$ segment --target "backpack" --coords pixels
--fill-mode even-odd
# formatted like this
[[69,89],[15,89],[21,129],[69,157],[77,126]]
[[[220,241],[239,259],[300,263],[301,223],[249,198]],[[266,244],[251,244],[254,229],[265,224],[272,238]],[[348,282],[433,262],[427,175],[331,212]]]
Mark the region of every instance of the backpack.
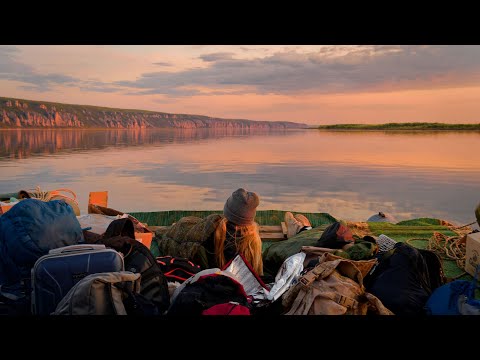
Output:
[[446,283],[447,279],[445,275],[441,258],[434,252],[429,250],[423,249],[417,249],[420,253],[424,260],[426,264],[431,291],[433,291],[439,287]]
[[480,266],[478,266],[473,281],[461,280],[457,280],[441,286],[436,289],[429,298],[425,306],[426,315],[480,315],[480,300],[475,299],[475,292],[479,287],[477,283]]
[[317,247],[327,248],[334,249],[341,249],[345,245],[354,241],[352,232],[349,227],[342,223],[337,221],[326,228],[322,234],[320,238],[315,245]]
[[56,200],[45,202],[35,199],[24,199],[14,206],[7,212],[0,216],[0,293],[12,299],[18,299],[29,295],[31,271],[35,263],[41,256],[45,255],[52,249],[80,243],[84,241],[82,230],[73,210],[64,200]]
[[141,274],[140,285],[140,294],[150,301],[157,305],[160,314],[167,310],[170,304],[170,298],[167,280],[149,249],[143,244],[129,236],[124,236],[134,234],[133,224],[131,220],[127,218],[114,220],[107,229],[103,237],[97,241],[124,254],[125,271]]
[[445,279],[440,258],[434,252],[427,250],[420,250],[413,247],[408,244],[399,242],[395,244],[393,249],[385,253],[379,260],[379,264],[370,272],[365,281],[367,290],[378,297],[382,302],[386,306],[397,315],[423,314],[424,310],[424,306],[431,294],[438,286],[443,284]]
[[365,291],[362,273],[355,264],[355,261],[340,258],[329,253],[324,253],[315,267],[299,278],[297,283],[289,288],[282,298],[282,306],[288,310],[285,315],[364,315],[369,314],[392,315],[391,311],[385,307],[377,297]]
[[204,218],[193,216],[186,216],[181,218],[175,223],[169,227],[167,231],[160,235],[156,236],[156,241],[158,245],[159,255],[164,256],[168,255],[186,258],[198,265],[203,269],[211,268],[209,260],[211,256],[204,246],[205,241],[212,237],[218,225],[223,217],[219,214],[211,214]]
[[250,301],[242,285],[234,278],[233,274],[216,268],[201,271],[187,280],[175,290],[171,300],[171,305],[168,310],[167,315],[228,315],[242,314],[243,315],[250,315]]
[[177,282],[182,283],[189,278],[197,273],[201,271],[200,266],[195,264],[187,259],[186,258],[170,256],[160,256],[155,259],[157,263],[167,279],[168,282]]
[[89,275],[81,280],[73,287],[69,291],[57,306],[56,311],[51,315],[154,315],[158,314],[158,310],[150,304],[141,296],[140,292],[141,284],[140,274],[136,274],[126,271],[120,272],[98,273]]

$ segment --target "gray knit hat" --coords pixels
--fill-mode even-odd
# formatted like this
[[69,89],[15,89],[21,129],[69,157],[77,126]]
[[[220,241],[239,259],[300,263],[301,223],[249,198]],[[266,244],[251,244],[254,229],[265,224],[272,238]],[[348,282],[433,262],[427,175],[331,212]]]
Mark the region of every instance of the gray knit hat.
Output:
[[239,190],[234,191],[230,197],[226,201],[223,212],[226,218],[231,222],[238,225],[242,226],[251,225],[254,221],[256,213],[256,208],[259,204],[259,198],[257,194],[253,192],[248,192],[242,188],[237,189]]

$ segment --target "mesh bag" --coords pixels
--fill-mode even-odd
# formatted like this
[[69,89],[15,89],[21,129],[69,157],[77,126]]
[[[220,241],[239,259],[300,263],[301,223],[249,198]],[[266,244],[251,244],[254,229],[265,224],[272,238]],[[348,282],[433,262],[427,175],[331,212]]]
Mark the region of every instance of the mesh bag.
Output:
[[378,236],[376,241],[379,248],[379,252],[385,252],[390,250],[394,248],[394,246],[396,243],[396,241],[383,234],[382,234]]

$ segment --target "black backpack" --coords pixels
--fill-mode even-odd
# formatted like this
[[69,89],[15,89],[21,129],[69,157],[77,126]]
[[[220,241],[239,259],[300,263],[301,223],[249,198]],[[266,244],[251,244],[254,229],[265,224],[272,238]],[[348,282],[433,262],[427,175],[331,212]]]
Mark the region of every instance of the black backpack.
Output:
[[364,283],[367,291],[378,297],[387,308],[397,315],[418,315],[424,313],[424,306],[430,296],[434,290],[445,282],[441,260],[436,254],[428,250],[419,250],[405,243],[397,242],[393,249],[385,253],[379,258],[379,262],[365,278]]
[[160,256],[156,258],[157,263],[160,267],[166,277],[168,282],[177,282],[182,283],[189,278],[202,270],[200,266],[193,263],[186,258],[170,256]]
[[429,278],[431,293],[437,288],[443,285],[447,282],[447,279],[444,272],[443,265],[441,258],[437,254],[432,251],[423,249],[417,249],[423,257],[427,267],[428,275],[428,280]]
[[151,252],[145,245],[134,239],[134,229],[133,222],[129,219],[125,218],[115,220],[110,224],[102,238],[97,241],[124,254],[125,271],[129,271],[141,274],[141,285],[140,294],[147,300],[151,301],[158,307],[160,314],[164,313],[168,308],[170,304],[170,298],[167,280]]

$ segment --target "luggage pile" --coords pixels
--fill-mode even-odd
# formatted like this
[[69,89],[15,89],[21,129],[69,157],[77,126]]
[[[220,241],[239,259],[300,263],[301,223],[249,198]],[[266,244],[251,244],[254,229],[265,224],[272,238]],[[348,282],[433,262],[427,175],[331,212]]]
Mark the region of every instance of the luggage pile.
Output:
[[135,239],[134,224],[128,217],[112,220],[104,233],[94,237],[84,235],[89,231],[82,228],[72,206],[63,200],[42,201],[38,199],[29,198],[21,201],[0,217],[0,314],[15,315],[153,315],[163,314],[170,305],[170,298],[167,281],[155,258],[147,247]]
[[154,254],[138,234],[149,234],[147,226],[131,216],[98,204],[90,204],[91,217],[79,216],[71,205],[63,199],[44,201],[33,198],[24,198],[0,216],[0,315],[129,315],[138,316],[161,315],[171,316],[180,315],[393,315],[480,315],[480,301],[475,298],[480,265],[473,270],[474,280],[447,281],[443,267],[443,260],[433,251],[420,249],[386,235],[354,234],[346,222],[337,221],[322,229],[307,230],[285,240],[275,242],[263,250],[264,275],[259,276],[243,256],[238,255],[222,268],[204,268],[189,258],[164,253]]

